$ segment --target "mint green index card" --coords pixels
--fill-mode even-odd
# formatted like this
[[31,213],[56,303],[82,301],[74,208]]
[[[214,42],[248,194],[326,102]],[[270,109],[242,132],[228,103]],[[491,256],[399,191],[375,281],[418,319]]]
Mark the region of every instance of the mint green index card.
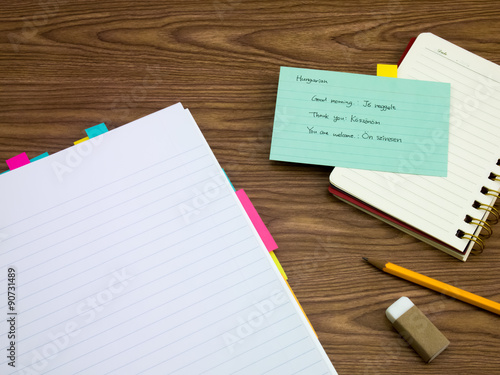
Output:
[[272,160],[413,174],[439,176],[447,176],[450,100],[450,83],[443,83],[297,68],[281,67],[276,104],[270,158]]

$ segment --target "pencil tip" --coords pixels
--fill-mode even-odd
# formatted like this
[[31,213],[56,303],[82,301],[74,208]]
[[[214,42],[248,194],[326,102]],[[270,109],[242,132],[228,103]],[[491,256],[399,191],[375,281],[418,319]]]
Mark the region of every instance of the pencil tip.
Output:
[[363,258],[362,256],[363,260],[368,261],[368,258],[364,257]]

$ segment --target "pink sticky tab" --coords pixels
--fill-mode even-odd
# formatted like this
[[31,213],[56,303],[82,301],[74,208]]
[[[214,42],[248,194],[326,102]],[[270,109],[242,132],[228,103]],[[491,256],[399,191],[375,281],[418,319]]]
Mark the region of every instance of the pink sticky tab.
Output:
[[250,219],[258,233],[265,245],[268,251],[272,251],[278,248],[277,244],[271,235],[269,231],[260,217],[258,213],[243,189],[241,189],[235,192]]
[[24,152],[20,154],[7,160],[6,161],[7,165],[11,171],[12,170],[13,170],[23,166],[30,163],[30,161],[26,153]]

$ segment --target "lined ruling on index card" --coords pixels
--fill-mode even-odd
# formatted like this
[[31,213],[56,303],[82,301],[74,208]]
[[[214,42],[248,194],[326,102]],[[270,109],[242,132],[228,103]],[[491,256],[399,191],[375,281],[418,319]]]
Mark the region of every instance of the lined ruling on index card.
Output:
[[[291,295],[200,132],[189,113],[178,104],[101,135],[97,141],[90,140],[40,160],[5,176],[0,187],[0,202],[5,215],[0,216],[0,254],[3,260],[0,285],[7,285],[8,267],[15,270],[18,295],[14,309],[16,316],[11,359],[4,356],[0,361],[0,373],[5,374],[215,374],[228,373],[255,374],[267,372],[313,374],[335,374],[335,370]],[[8,311],[6,288],[0,291],[0,310],[5,318]],[[0,326],[3,338],[9,330],[7,319],[1,319]]]
[[282,67],[280,73],[270,158],[273,160],[394,172],[440,176],[447,175],[449,122],[450,85],[445,83],[418,81],[306,69]]

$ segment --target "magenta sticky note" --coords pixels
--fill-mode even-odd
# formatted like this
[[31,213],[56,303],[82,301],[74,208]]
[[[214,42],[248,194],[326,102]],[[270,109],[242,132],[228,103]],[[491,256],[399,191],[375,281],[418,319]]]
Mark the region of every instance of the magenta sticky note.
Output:
[[30,161],[26,153],[24,152],[20,154],[7,160],[6,161],[7,165],[11,171],[12,170],[13,170],[23,166],[30,163]]
[[278,248],[277,244],[271,235],[269,231],[260,217],[258,213],[243,189],[241,189],[235,192],[250,219],[258,233],[265,245],[268,251],[272,251]]

